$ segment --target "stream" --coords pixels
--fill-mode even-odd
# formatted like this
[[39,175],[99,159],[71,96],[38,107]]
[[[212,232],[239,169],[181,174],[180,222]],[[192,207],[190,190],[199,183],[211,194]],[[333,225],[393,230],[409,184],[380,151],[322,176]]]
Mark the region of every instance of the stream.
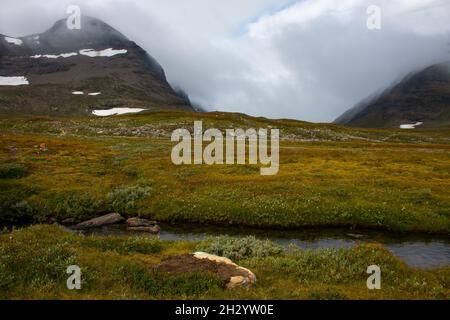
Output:
[[[198,225],[171,225],[161,224],[162,230],[158,237],[163,240],[170,241],[182,240],[187,241],[199,241],[208,236],[226,235],[240,237],[252,235],[260,239],[268,239],[284,247],[293,244],[303,249],[344,248],[350,248],[362,243],[379,243],[385,246],[396,256],[412,267],[427,269],[445,266],[450,266],[450,238],[445,236],[439,237],[424,235],[398,235],[377,231],[353,231],[346,229],[308,229],[293,231],[280,231],[235,227],[225,227]],[[114,225],[90,230],[82,233],[103,236],[122,236],[155,237],[147,233],[128,231],[124,225]]]

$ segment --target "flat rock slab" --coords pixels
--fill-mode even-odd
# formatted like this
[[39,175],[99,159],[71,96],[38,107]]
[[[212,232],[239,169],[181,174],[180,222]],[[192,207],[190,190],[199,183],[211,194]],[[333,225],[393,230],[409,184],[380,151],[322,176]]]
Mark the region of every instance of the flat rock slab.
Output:
[[228,289],[239,287],[251,287],[256,281],[256,277],[253,272],[234,263],[229,259],[201,252],[198,252],[194,254],[189,254],[170,257],[157,266],[156,270],[165,272],[174,275],[192,272],[209,273],[216,276],[223,281],[225,287]]
[[125,220],[120,214],[116,213],[113,213],[99,217],[80,223],[73,227],[75,229],[85,229],[101,227],[102,226],[116,224],[121,223]]
[[138,218],[129,218],[126,222],[128,227],[130,228],[147,227],[153,227],[157,225],[158,224],[154,221],[150,221],[146,219]]
[[161,230],[159,226],[151,226],[147,227],[127,227],[127,230],[132,231],[145,232],[153,234],[157,234],[160,233]]

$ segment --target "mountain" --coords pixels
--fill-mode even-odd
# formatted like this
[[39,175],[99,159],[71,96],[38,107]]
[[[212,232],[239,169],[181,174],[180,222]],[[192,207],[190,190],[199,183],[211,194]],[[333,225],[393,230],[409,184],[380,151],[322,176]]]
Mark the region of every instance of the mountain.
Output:
[[375,94],[361,102],[338,118],[334,122],[339,124],[362,127],[398,127],[409,124],[418,124],[422,127],[433,127],[446,126],[450,125],[450,61],[444,63],[433,65],[418,72],[411,73],[398,83],[382,92]]
[[167,81],[164,71],[157,61],[135,43],[129,40],[122,34],[107,24],[95,18],[83,17],[80,30],[68,30],[65,19],[56,22],[47,32],[19,38],[0,35],[0,113],[60,115],[76,115],[91,114],[94,109],[129,108],[138,108],[151,110],[160,109],[176,109],[193,110],[186,95],[178,95]]

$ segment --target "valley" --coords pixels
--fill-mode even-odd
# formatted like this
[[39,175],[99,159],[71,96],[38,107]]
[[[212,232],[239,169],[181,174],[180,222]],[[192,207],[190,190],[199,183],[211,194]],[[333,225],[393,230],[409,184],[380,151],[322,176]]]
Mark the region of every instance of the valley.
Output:
[[[294,115],[298,119],[326,119],[342,109],[342,104],[367,93],[362,63],[347,50],[341,56],[356,60],[335,70],[339,55],[316,64],[325,48],[315,39],[310,56],[302,57],[292,46],[295,58],[268,52],[269,64],[258,58],[250,63],[244,53],[231,57],[225,48],[234,41],[217,38],[220,48],[204,50],[230,70],[202,58],[202,47],[195,42],[182,49],[178,42],[187,37],[162,37],[152,42],[145,33],[122,24],[128,34],[136,37],[144,48],[103,21],[83,15],[76,5],[73,17],[58,20],[46,31],[21,37],[0,36],[0,299],[16,300],[27,299],[95,300],[108,299],[146,300],[185,299],[261,300],[450,299],[450,147],[449,104],[450,64],[446,61],[417,70],[348,110],[332,124],[249,116],[243,112],[261,115]],[[209,309],[184,309],[178,313],[206,315]],[[162,66],[144,47],[154,51],[167,67],[170,83]],[[320,78],[312,70],[323,65],[330,72]],[[351,76],[350,67],[362,72],[361,77]],[[239,110],[239,113],[205,110]],[[378,284],[370,286],[369,279],[375,279]]]
[[[448,131],[427,129],[417,131],[357,129],[287,120],[255,118],[239,114],[167,111],[108,117],[86,117],[66,118],[23,116],[3,116],[0,121],[1,160],[0,173],[1,224],[6,227],[0,243],[0,298],[108,299],[120,297],[130,299],[169,299],[178,298],[207,299],[356,299],[414,298],[437,299],[448,296],[447,238],[450,228],[450,166],[450,143]],[[171,161],[171,150],[176,143],[169,141],[173,128],[192,130],[193,119],[203,120],[205,130],[211,127],[225,129],[231,126],[270,128],[280,128],[280,172],[274,176],[260,176],[260,165],[174,165]],[[222,255],[249,251],[244,256],[238,255],[233,259],[256,273],[258,281],[251,289],[223,290],[223,284],[213,276],[189,273],[172,277],[149,271],[167,259],[192,252],[198,249]],[[163,226],[160,237],[139,233],[103,232],[95,229],[85,235],[77,234],[57,226],[67,220],[74,224],[110,212],[118,212],[125,217],[139,217],[158,221]],[[65,276],[60,267],[75,263],[83,269],[83,289],[75,292],[64,290]],[[372,263],[380,264],[387,275],[381,291],[367,291],[365,268]],[[354,235],[380,232],[406,237],[406,245],[385,242],[379,235],[370,241],[358,240],[348,243]],[[308,246],[294,236],[283,242],[276,239],[276,234],[294,232],[304,238],[314,229],[321,235]],[[417,254],[429,255],[430,266],[423,271],[414,266]],[[210,236],[185,237],[179,231],[166,238],[176,226]],[[343,230],[323,243],[331,227]],[[230,235],[230,239],[214,238],[224,234]],[[445,263],[432,265],[442,257]],[[247,236],[259,233],[257,240]]]

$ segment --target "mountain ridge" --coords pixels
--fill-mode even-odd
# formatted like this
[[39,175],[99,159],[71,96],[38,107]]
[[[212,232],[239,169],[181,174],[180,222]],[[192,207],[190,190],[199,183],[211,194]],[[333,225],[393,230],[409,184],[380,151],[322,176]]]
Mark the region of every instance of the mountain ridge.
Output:
[[410,73],[401,80],[385,90],[380,91],[365,99],[344,113],[333,122],[337,124],[364,127],[382,128],[387,127],[399,127],[406,124],[423,123],[421,126],[426,127],[433,127],[446,126],[450,125],[450,61],[444,61],[427,67],[419,71]]
[[[94,109],[105,109],[122,107],[133,108],[142,108],[147,110],[162,109],[176,109],[193,110],[187,97],[180,95],[168,84],[163,67],[146,51],[111,26],[96,18],[83,17],[80,31],[67,29],[65,19],[59,20],[45,32],[17,38],[0,35],[0,77],[25,77],[29,83],[28,85],[8,86],[0,85],[0,113],[14,113],[82,115],[91,114]],[[85,96],[75,96],[72,92],[83,92]],[[96,92],[96,96],[88,95]]]

